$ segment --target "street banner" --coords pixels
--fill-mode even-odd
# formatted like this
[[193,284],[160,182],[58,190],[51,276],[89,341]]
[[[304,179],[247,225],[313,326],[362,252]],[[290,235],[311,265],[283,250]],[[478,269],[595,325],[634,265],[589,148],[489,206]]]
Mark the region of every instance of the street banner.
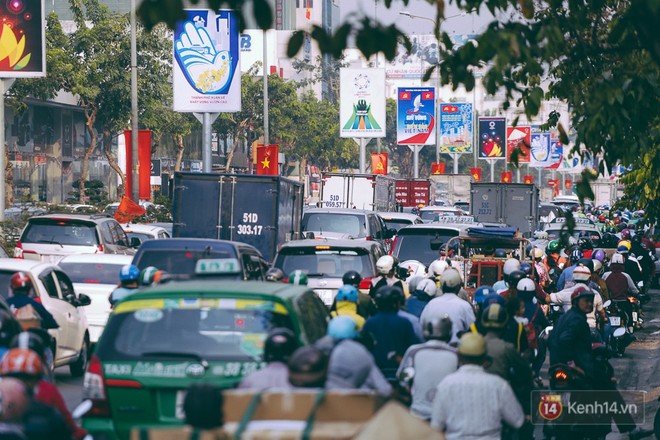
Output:
[[134,172],[139,173],[139,198],[142,200],[151,200],[151,184],[150,180],[151,174],[151,130],[138,130],[138,170],[133,170],[132,165],[132,145],[131,130],[124,130],[126,154],[125,153],[126,162],[125,167],[126,173],[125,190],[125,194],[131,197],[132,193],[132,175]]
[[560,143],[552,143],[550,139],[550,134],[545,132],[536,132],[532,128],[531,141],[531,152],[529,166],[535,168],[547,168],[559,163],[561,161],[563,148]]
[[518,148],[517,163],[530,163],[531,126],[520,126],[518,127],[507,127],[507,143],[506,141],[507,149],[507,162],[512,163],[511,157],[514,150]]
[[554,189],[554,195],[555,197],[559,195],[559,191],[560,181],[559,179],[551,179],[548,181],[548,185]]
[[440,140],[439,153],[473,153],[472,139],[473,135],[473,108],[471,103],[442,103],[440,107],[439,117],[440,121]]
[[397,114],[397,145],[435,145],[436,141],[435,98],[435,89],[432,87],[398,87]]
[[279,144],[272,144],[265,146],[260,144],[257,148],[257,155],[256,174],[261,175],[278,175],[278,162]]
[[573,188],[573,183],[572,179],[565,179],[564,183],[565,189],[570,190]]
[[205,9],[185,9],[186,19],[177,23],[174,32],[174,41],[173,84],[174,94],[173,109],[179,112],[199,112],[203,113],[234,112],[241,110],[241,75],[239,61],[239,27],[237,17],[233,11],[223,10],[215,12]]
[[388,153],[372,153],[371,158],[372,174],[378,174],[387,175],[388,169]]
[[479,118],[479,159],[505,159],[506,129],[506,118]]
[[480,167],[476,167],[474,168],[470,168],[470,173],[475,182],[481,182],[482,170]]
[[0,42],[0,78],[21,78],[42,77],[46,76],[46,32],[44,0],[9,0],[0,2],[0,14],[2,18]]
[[431,174],[437,175],[445,173],[446,165],[444,162],[433,162],[431,168]]
[[505,172],[501,172],[501,182],[504,183],[511,183],[512,181],[512,172],[510,171],[503,171]]
[[523,178],[523,183],[526,184],[533,184],[534,182],[534,176],[532,175],[524,175]]
[[385,137],[386,110],[385,89],[385,70],[374,68],[341,68],[340,73],[340,137],[355,138],[372,138]]

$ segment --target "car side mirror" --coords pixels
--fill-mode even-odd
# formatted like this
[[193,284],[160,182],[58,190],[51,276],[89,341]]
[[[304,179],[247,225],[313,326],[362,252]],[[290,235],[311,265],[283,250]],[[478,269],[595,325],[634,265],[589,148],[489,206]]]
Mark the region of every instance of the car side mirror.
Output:
[[133,248],[139,248],[141,244],[141,240],[137,237],[131,237],[130,240],[130,247]]
[[78,295],[78,305],[81,306],[87,306],[91,304],[91,298],[87,295],[82,293]]
[[394,237],[397,233],[397,232],[395,229],[389,228],[385,231],[385,237],[386,239],[390,239]]
[[78,301],[75,294],[67,294],[64,299],[69,303],[77,307]]

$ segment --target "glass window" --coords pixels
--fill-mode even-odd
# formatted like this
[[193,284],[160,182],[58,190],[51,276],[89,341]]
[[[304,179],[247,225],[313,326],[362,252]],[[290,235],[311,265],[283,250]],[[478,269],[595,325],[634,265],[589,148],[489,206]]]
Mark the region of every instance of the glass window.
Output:
[[53,298],[59,298],[59,294],[56,285],[55,281],[52,275],[52,270],[44,273],[39,277],[44,285],[49,296]]
[[59,263],[60,268],[68,275],[72,282],[76,283],[107,284],[116,285],[119,281],[119,275],[122,265],[118,264],[98,263],[85,263],[78,262],[74,263]]
[[311,213],[304,216],[302,227],[303,231],[331,232],[351,235],[357,238],[362,238],[366,237],[365,215],[349,214]]
[[132,232],[127,232],[126,234],[128,238],[129,242],[134,237],[138,238],[141,242],[143,242],[147,240],[154,239],[152,235],[144,233]]
[[[401,261],[412,259],[420,261],[428,266],[429,264],[440,256],[440,248],[446,244],[449,239],[458,235],[457,231],[445,230],[437,230],[437,232],[433,230],[415,229],[402,229],[398,237],[393,254]],[[409,233],[404,234],[404,231]]]
[[350,270],[358,271],[364,277],[370,277],[374,276],[374,271],[368,251],[360,248],[350,249],[317,249],[313,247],[307,248],[302,248],[293,247],[284,249],[279,253],[274,265],[275,267],[279,267],[286,275],[296,270],[301,270],[311,276],[342,277],[344,273]]
[[103,237],[104,243],[109,244],[110,244],[114,243],[114,239],[110,226],[110,222],[106,222],[101,225],[101,229]]
[[94,224],[68,220],[50,219],[31,220],[21,238],[21,241],[25,243],[41,243],[61,245],[94,246],[98,244],[98,240],[96,234]]
[[75,292],[71,282],[68,277],[64,273],[55,271],[55,273],[61,292],[62,298],[67,298],[70,294],[75,296]]
[[128,240],[126,234],[119,224],[114,222],[111,222],[111,228],[116,232],[112,234],[115,235],[115,233],[117,237],[116,244],[122,246],[128,246]]
[[197,261],[202,258],[206,259],[225,258],[235,258],[235,256],[225,251],[212,251],[177,249],[146,249],[139,257],[137,265],[141,270],[149,266],[154,266],[161,270],[164,270],[173,275],[184,275],[189,276],[194,274]]
[[311,292],[307,292],[296,299],[296,307],[301,325],[307,339],[306,343],[313,343],[324,336],[327,330],[328,314],[327,309],[315,293]]
[[402,228],[411,224],[411,221],[403,219],[384,219],[385,223],[389,229],[392,229],[397,231],[397,232]]

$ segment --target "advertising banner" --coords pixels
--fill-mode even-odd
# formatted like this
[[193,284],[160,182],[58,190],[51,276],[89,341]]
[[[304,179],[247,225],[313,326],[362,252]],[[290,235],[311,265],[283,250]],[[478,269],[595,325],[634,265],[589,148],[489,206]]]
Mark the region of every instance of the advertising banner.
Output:
[[512,172],[510,171],[503,171],[505,172],[501,172],[501,182],[504,183],[511,183],[512,181]]
[[476,167],[474,168],[470,168],[470,173],[475,182],[481,182],[482,170],[480,167]]
[[498,117],[494,118],[479,118],[479,159],[505,159],[506,128],[506,119]]
[[435,89],[432,87],[398,87],[397,116],[397,145],[435,145],[436,141],[435,98]]
[[471,103],[442,103],[440,107],[439,120],[440,118],[440,145],[439,149],[440,153],[473,153],[472,141],[473,133],[473,108]]
[[552,143],[550,139],[550,133],[537,132],[533,129],[530,137],[531,141],[530,161],[529,166],[536,168],[547,168],[559,163],[562,158],[562,147],[560,143]]
[[514,150],[518,148],[517,163],[530,163],[531,126],[519,126],[517,127],[507,127],[507,162],[512,162],[511,157]]
[[523,183],[526,184],[533,184],[534,182],[534,176],[532,175],[524,175],[523,178]]
[[241,110],[241,89],[239,57],[239,27],[235,12],[223,10],[216,12],[205,9],[185,9],[186,20],[177,23],[174,32],[174,45],[173,82],[174,96],[173,107],[176,112],[233,112]]
[[385,89],[385,70],[373,68],[341,68],[340,73],[340,136],[351,138],[372,138],[385,137],[386,110]]
[[2,19],[0,26],[0,78],[17,78],[42,77],[46,76],[46,40],[45,9],[43,0],[9,0],[0,2],[0,15]]

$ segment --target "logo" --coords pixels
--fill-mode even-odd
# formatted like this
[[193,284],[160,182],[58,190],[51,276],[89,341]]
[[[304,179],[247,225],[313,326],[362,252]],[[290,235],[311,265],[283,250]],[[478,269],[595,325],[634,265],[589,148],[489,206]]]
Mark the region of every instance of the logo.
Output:
[[355,77],[354,82],[355,88],[358,90],[363,91],[369,88],[370,84],[370,82],[369,77],[365,74],[359,74]]
[[203,365],[199,364],[191,364],[186,367],[185,372],[187,376],[195,377],[199,377],[204,375],[205,373],[205,368]]
[[561,400],[561,395],[546,394],[541,396],[538,408],[539,413],[542,418],[549,421],[554,421],[558,419],[561,415],[563,411],[563,406]]

